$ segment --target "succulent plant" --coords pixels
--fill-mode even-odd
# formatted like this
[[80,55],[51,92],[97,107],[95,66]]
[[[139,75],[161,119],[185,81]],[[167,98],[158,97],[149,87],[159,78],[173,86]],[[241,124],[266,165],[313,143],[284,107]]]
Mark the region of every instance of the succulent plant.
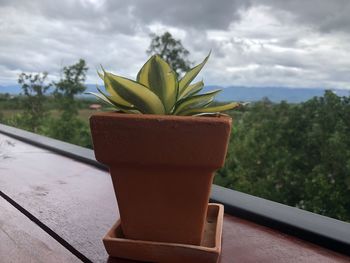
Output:
[[239,106],[239,103],[229,103],[224,105],[214,106],[210,106],[214,98],[221,90],[215,90],[201,94],[198,93],[203,89],[204,85],[203,81],[201,81],[191,84],[209,58],[210,53],[204,60],[204,61],[191,69],[180,79],[171,67],[158,55],[154,55],[146,62],[138,73],[136,81],[115,75],[102,69],[102,73],[98,72],[99,75],[104,82],[106,93],[97,87],[99,93],[90,93],[112,106],[118,111],[128,113],[158,114],[165,115],[193,115],[210,114],[230,110]]

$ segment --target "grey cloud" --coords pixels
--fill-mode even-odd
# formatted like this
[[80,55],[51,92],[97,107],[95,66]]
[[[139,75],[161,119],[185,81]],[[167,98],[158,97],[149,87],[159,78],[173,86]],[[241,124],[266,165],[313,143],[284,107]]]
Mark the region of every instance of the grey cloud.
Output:
[[[277,0],[262,0],[258,1],[255,1],[255,4],[264,4],[272,7],[278,9],[288,12],[294,16],[297,20],[297,22],[306,24],[313,28],[321,31],[326,33],[334,31],[342,31],[350,33],[350,1],[346,0],[287,0],[283,1]],[[283,18],[283,13],[280,17]]]
[[[12,82],[16,82],[18,73],[22,71],[27,72],[38,72],[47,71],[52,74],[51,77],[57,78],[62,67],[74,63],[80,58],[86,59],[91,70],[88,76],[88,81],[96,83],[97,79],[95,70],[101,63],[105,66],[119,71],[120,74],[128,75],[135,70],[135,66],[138,66],[140,61],[144,60],[146,48],[144,38],[148,39],[147,35],[137,34],[128,31],[126,35],[117,27],[113,33],[110,29],[96,27],[94,19],[90,20],[87,18],[81,19],[59,18],[57,13],[55,18],[51,17],[50,12],[43,14],[45,8],[41,6],[39,11],[25,2],[21,5],[20,1],[14,4],[14,1],[6,4],[0,5],[0,64],[2,69],[0,72],[0,80],[7,81],[12,75]],[[113,27],[106,19],[105,25]],[[62,16],[67,14],[61,12]],[[76,16],[79,17],[79,11]]]
[[80,29],[94,32],[98,34],[104,34],[108,33],[113,34],[120,33],[133,35],[137,29],[139,21],[134,19],[131,13],[131,6],[121,1],[110,1],[114,3],[113,8],[103,1],[97,1],[94,5],[95,1],[81,0],[80,1],[64,0],[57,1],[55,0],[43,0],[31,1],[21,0],[13,1],[1,0],[0,5],[2,9],[6,8],[19,13],[22,12],[36,16],[41,16],[48,20],[53,21],[69,23],[71,27],[65,29],[70,30],[75,27]]
[[[220,0],[222,1],[204,0],[199,1],[193,0],[179,0],[175,1],[171,0],[166,0],[162,1],[156,0],[151,0],[149,1],[133,1],[134,11],[135,17],[136,17],[145,23],[160,22],[171,26],[175,26],[183,28],[192,28],[205,30],[210,29],[226,29],[234,21],[240,19],[240,12],[250,7],[250,1],[246,0]],[[112,1],[107,3],[113,3]]]
[[118,0],[95,1],[83,0],[78,1],[66,0],[47,0],[29,1],[21,0],[17,1],[1,0],[0,5],[3,7],[11,7],[40,15],[52,20],[69,20],[74,21],[82,28],[105,32],[121,32],[125,34],[133,34],[139,28],[151,23],[162,23],[169,26],[179,27],[184,29],[191,28],[204,30],[209,29],[225,29],[234,21],[239,20],[242,12],[251,6],[250,0],[223,0],[218,2],[211,0],[203,0],[199,2],[194,0],[162,0],[164,1],[154,0],[145,1],[139,0],[124,1]]

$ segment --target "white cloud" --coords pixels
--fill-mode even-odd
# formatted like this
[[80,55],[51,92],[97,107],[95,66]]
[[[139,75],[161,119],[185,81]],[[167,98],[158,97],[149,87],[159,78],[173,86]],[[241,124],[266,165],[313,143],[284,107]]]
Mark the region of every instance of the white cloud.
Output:
[[70,0],[52,1],[0,1],[0,85],[16,83],[18,74],[22,71],[27,72],[49,71],[51,79],[58,79],[61,67],[77,62],[79,58],[84,58],[90,68],[87,80],[88,84],[98,82],[95,70],[101,64],[115,73],[134,78],[147,56],[145,52],[150,42],[149,34],[169,31],[184,44],[190,52],[190,60],[199,63],[212,48],[211,58],[200,76],[207,84],[222,85],[318,87],[329,87],[350,88],[350,29],[350,24],[341,6],[348,11],[350,5],[341,0],[313,2],[312,6],[308,1],[283,1],[284,5],[272,0],[254,1],[223,1],[219,3],[211,1],[202,1],[200,9],[194,0],[178,1],[153,0],[148,2],[134,0],[129,2],[124,1]]
[[349,34],[336,32],[326,34],[312,29],[307,25],[293,23],[285,17],[292,16],[286,12],[284,19],[278,19],[283,11],[277,11],[270,7],[260,6],[253,7],[243,16],[241,21],[232,23],[228,30],[208,31],[208,40],[214,41],[222,54],[214,67],[222,69],[216,71],[217,76],[221,76],[212,81],[224,85],[231,80],[230,85],[265,86],[325,87],[350,88],[350,75],[346,72],[350,67],[350,55]]

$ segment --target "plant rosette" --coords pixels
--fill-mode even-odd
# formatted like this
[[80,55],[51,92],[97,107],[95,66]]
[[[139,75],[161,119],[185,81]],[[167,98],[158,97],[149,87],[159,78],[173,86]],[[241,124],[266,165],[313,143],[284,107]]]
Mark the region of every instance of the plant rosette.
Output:
[[136,81],[117,76],[104,70],[99,75],[104,82],[106,92],[92,93],[114,108],[115,112],[101,112],[91,116],[90,123],[96,159],[109,167],[118,204],[123,234],[127,239],[196,245],[200,246],[203,238],[208,206],[209,197],[215,171],[224,164],[231,128],[232,119],[227,115],[217,113],[239,107],[239,102],[216,106],[211,105],[215,96],[220,90],[199,94],[204,85],[202,81],[191,84],[208,59],[209,56],[201,63],[190,70],[179,81],[176,74],[162,58],[156,55],[150,58],[138,73]]

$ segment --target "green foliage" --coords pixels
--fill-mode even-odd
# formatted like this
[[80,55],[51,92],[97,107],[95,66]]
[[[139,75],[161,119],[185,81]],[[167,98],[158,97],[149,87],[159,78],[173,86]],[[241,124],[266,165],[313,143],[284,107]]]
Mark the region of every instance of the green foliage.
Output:
[[[20,113],[18,113],[6,118],[0,112],[0,120],[2,123],[31,131],[61,140],[86,147],[92,148],[89,125],[87,121],[82,121],[78,114],[78,109],[85,108],[94,101],[88,100],[84,101],[76,99],[75,96],[85,91],[86,88],[84,84],[86,73],[88,69],[84,60],[80,60],[76,64],[64,67],[62,71],[63,76],[59,82],[51,84],[45,84],[48,73],[37,74],[35,75],[23,73],[19,76],[19,82],[22,86],[23,94],[20,96],[13,97],[8,94],[0,94],[0,109],[11,109]],[[47,92],[52,85],[54,88],[53,97],[48,96]],[[58,108],[58,116],[56,116]]]
[[328,90],[323,97],[312,99],[302,104],[292,105],[283,102],[279,104],[273,104],[268,101],[264,101],[251,105],[239,120],[235,121],[227,159],[225,167],[219,171],[215,182],[224,186],[258,196],[342,220],[350,221],[350,136],[350,97],[340,98]]
[[147,51],[147,55],[158,55],[169,64],[174,71],[178,74],[189,71],[191,64],[187,58],[190,52],[185,48],[183,46],[180,40],[176,40],[169,32],[165,32],[164,34],[159,36],[151,33],[152,40],[148,50]]
[[45,94],[48,90],[52,84],[45,84],[47,78],[47,74],[45,71],[44,73],[34,74],[36,75],[31,74],[21,73],[19,76],[18,83],[22,86],[22,90],[25,97],[22,102],[24,111],[22,115],[17,117],[15,121],[16,121],[18,126],[22,127],[34,132],[37,132],[43,121],[47,116],[47,110],[44,105],[46,99]]
[[213,106],[212,103],[215,96],[220,90],[211,91],[204,94],[198,94],[204,86],[203,82],[196,83],[191,85],[191,83],[195,78],[208,60],[209,55],[205,58],[203,62],[188,71],[183,78],[178,80],[177,76],[168,63],[159,56],[155,54],[146,62],[137,75],[137,80],[135,81],[109,73],[103,69],[103,73],[98,73],[104,82],[107,95],[98,88],[99,94],[89,92],[108,104],[115,107],[118,111],[128,113],[160,114],[175,115],[188,115],[211,114],[234,109],[240,105],[237,103],[230,103],[225,105]]
[[63,76],[60,81],[54,84],[55,88],[54,93],[54,97],[59,101],[58,105],[60,109],[64,114],[69,115],[76,115],[78,107],[77,103],[74,97],[84,92],[86,88],[84,84],[86,77],[86,73],[88,69],[85,60],[81,59],[76,63],[70,66],[65,66],[63,69]]
[[92,144],[90,132],[90,128],[87,122],[82,121],[81,119],[76,116],[66,118],[66,113],[57,119],[53,118],[48,119],[46,123],[43,125],[41,134],[64,141],[74,144],[79,145],[83,147],[92,148]]
[[6,93],[4,94],[0,94],[0,110],[17,109],[22,109],[23,107],[22,98],[23,100],[24,96],[11,96],[10,94]]
[[[3,123],[10,126],[16,127],[22,129],[31,131],[31,130],[27,123],[28,123],[26,117],[23,113],[17,113],[12,116],[7,118],[3,117],[1,121]],[[41,131],[39,130],[36,132],[38,133]]]
[[92,146],[90,139],[89,129],[88,125],[79,119],[78,116],[79,103],[75,98],[76,95],[83,93],[86,89],[84,82],[86,78],[86,73],[88,69],[84,60],[80,59],[77,63],[63,68],[63,76],[59,82],[54,83],[55,89],[53,93],[57,103],[60,114],[59,119],[51,119],[48,123],[48,127],[44,132],[45,135],[61,140],[91,148]]

